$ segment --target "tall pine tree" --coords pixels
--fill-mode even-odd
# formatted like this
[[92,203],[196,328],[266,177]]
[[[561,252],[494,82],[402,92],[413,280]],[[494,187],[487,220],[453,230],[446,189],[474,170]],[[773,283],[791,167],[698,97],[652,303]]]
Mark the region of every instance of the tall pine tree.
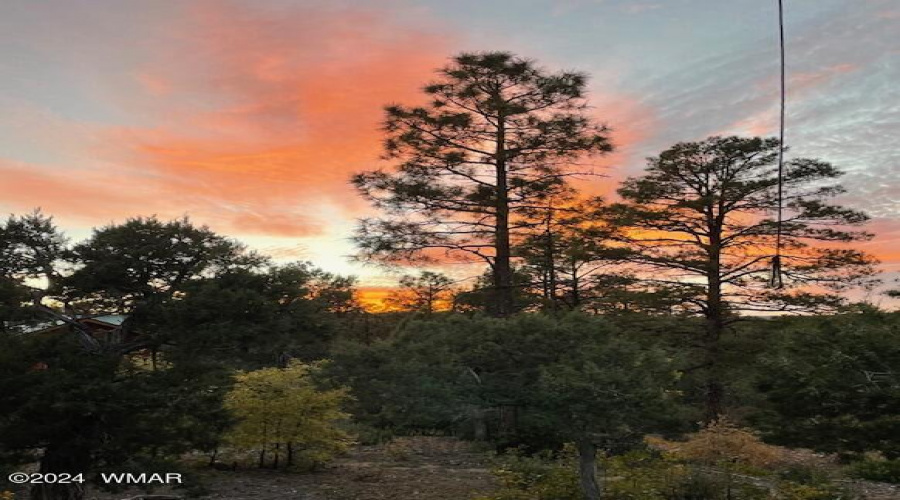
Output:
[[355,237],[364,259],[392,263],[443,256],[485,262],[491,270],[492,288],[491,312],[499,317],[514,313],[512,247],[520,232],[530,224],[526,212],[544,205],[544,200],[567,189],[567,178],[578,173],[573,166],[586,156],[611,151],[606,128],[593,122],[586,112],[585,92],[586,76],[574,72],[547,73],[528,60],[503,52],[461,54],[439,72],[439,79],[423,88],[430,102],[417,108],[398,105],[386,107],[385,132],[385,156],[398,163],[393,171],[377,170],[357,174],[352,181],[362,194],[384,212],[384,217],[362,219]]
[[832,203],[832,198],[845,192],[835,181],[843,172],[821,160],[796,158],[785,165],[784,190],[785,219],[780,226],[783,288],[769,286],[779,225],[774,217],[778,204],[778,178],[777,159],[780,145],[777,139],[726,137],[712,137],[702,141],[677,144],[650,160],[643,176],[626,179],[619,191],[625,202],[610,206],[611,221],[620,228],[620,238],[632,251],[630,259],[643,267],[645,282],[680,288],[686,303],[706,319],[701,366],[706,370],[706,418],[715,419],[722,412],[724,392],[721,357],[721,337],[742,312],[811,312],[839,306],[845,300],[841,293],[856,285],[865,285],[874,273],[874,259],[857,249],[832,245],[868,239],[871,235],[855,228],[869,220],[864,213]]

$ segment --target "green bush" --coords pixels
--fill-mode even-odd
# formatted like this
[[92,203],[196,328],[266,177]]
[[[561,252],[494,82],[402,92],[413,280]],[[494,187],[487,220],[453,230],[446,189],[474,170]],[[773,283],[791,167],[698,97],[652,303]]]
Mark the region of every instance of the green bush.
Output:
[[814,467],[797,464],[783,466],[777,471],[777,475],[781,480],[804,485],[819,485],[828,483],[830,479],[828,475],[819,469]]
[[[761,500],[769,497],[766,489],[732,480],[729,474],[705,471],[686,464],[663,458],[659,454],[641,450],[601,460],[600,464],[605,490],[605,498],[609,500],[716,500],[728,498],[746,500]],[[554,455],[546,454],[531,457],[516,453],[502,457],[493,472],[502,485],[500,491],[491,495],[480,497],[476,500],[581,500],[583,496],[580,490],[575,457],[571,449],[567,448],[562,452]]]
[[722,499],[761,500],[768,497],[767,489],[752,484],[735,480],[730,472],[709,467],[701,467],[678,460],[663,457],[657,453],[640,450],[607,459],[604,464],[606,468],[608,498],[615,500],[717,500]]
[[768,442],[791,447],[806,447],[822,452],[858,456],[870,451],[879,452],[888,459],[900,459],[900,421],[895,416],[900,412],[900,380],[891,368],[900,365],[900,314],[866,313],[828,316],[793,318],[772,322],[772,336],[766,352],[760,359],[757,386],[766,400],[752,418],[755,427],[762,430]]
[[568,450],[555,456],[549,452],[534,456],[527,456],[520,450],[514,450],[499,459],[492,472],[501,485],[500,491],[487,496],[479,497],[475,500],[582,500],[583,496],[580,489],[574,455]]
[[900,484],[900,459],[896,460],[867,460],[854,463],[850,467],[849,474],[854,477],[862,479]]
[[354,436],[357,444],[366,446],[387,444],[395,438],[396,434],[392,428],[382,428],[376,427],[362,423],[352,422],[348,422],[341,427],[350,435]]
[[[828,477],[811,469],[794,468],[780,472],[780,480],[771,476],[751,476],[720,467],[701,466],[670,458],[655,451],[637,450],[626,454],[605,458],[599,464],[605,490],[604,500],[764,500],[775,498],[782,500],[847,500],[854,497],[841,487],[830,481]],[[490,495],[479,497],[475,500],[581,500],[575,454],[567,447],[560,453],[528,456],[519,451],[500,457],[493,472],[501,484],[500,490]]]
[[843,488],[833,484],[820,484],[816,485],[804,484],[800,484],[792,482],[785,482],[778,485],[777,498],[781,500],[843,500],[856,498]]

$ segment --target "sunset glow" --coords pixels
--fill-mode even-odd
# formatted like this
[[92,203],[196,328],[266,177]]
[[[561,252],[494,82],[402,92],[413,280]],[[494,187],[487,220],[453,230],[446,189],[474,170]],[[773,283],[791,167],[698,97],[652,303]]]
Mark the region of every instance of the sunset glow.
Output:
[[[510,13],[511,2],[366,1],[206,0],[199,1],[109,2],[95,8],[78,2],[13,0],[4,7],[0,72],[5,87],[0,97],[0,210],[18,214],[38,207],[55,218],[74,240],[86,236],[90,228],[138,215],[187,216],[283,261],[307,258],[331,272],[360,275],[362,303],[378,309],[396,277],[348,260],[355,250],[349,239],[356,219],[372,211],[347,182],[351,173],[382,166],[380,121],[384,104],[419,102],[422,88],[449,56],[464,50],[510,50],[554,68],[583,70],[591,75],[591,113],[610,126],[617,151],[594,164],[603,176],[579,181],[586,193],[612,196],[617,181],[640,172],[645,159],[677,141],[728,133],[772,135],[776,128],[777,80],[772,7],[749,0],[731,2],[543,1],[527,1],[528,8]],[[900,270],[900,206],[896,197],[900,100],[900,38],[881,28],[897,21],[891,1],[845,2],[830,0],[797,2],[791,6],[788,138],[792,154],[822,158],[847,170],[845,203],[871,212],[876,239],[864,247],[882,259],[889,280]]]

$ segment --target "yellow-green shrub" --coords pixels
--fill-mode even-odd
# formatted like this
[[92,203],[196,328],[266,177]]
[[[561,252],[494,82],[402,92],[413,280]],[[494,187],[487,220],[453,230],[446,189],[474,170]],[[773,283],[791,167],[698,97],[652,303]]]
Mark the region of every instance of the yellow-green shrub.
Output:
[[284,368],[267,368],[250,372],[240,372],[235,377],[235,385],[226,397],[225,405],[237,422],[226,435],[226,441],[236,449],[256,452],[260,465],[285,466],[313,467],[329,460],[336,454],[346,449],[351,441],[349,435],[337,425],[348,417],[340,408],[348,397],[346,389],[320,390],[314,382],[312,375],[321,368],[321,364],[306,364],[295,362]]

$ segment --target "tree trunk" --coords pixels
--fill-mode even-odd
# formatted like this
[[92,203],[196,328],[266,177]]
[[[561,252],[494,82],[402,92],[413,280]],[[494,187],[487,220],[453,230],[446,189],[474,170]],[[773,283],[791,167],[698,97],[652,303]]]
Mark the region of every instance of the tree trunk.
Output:
[[711,306],[706,323],[706,336],[704,343],[706,370],[706,387],[704,421],[708,423],[718,420],[724,411],[724,395],[725,389],[722,380],[723,376],[720,369],[720,341],[724,328],[724,320],[720,305]]
[[580,277],[578,267],[573,260],[572,265],[572,277],[571,294],[572,298],[571,303],[571,309],[577,309],[581,306],[580,283]]
[[602,496],[602,488],[597,476],[597,468],[596,464],[597,446],[592,441],[585,439],[577,441],[577,447],[579,462],[579,475],[581,488],[584,495],[585,500],[600,500]]
[[[46,449],[41,457],[39,471],[43,473],[68,473],[73,475],[84,472],[83,467],[90,462],[89,457],[89,452],[80,448],[51,446]],[[34,484],[30,491],[30,500],[82,500],[85,496],[83,483],[48,484]]]
[[510,439],[514,439],[518,434],[518,407],[515,405],[499,405],[498,410],[499,415],[498,435],[503,438]]
[[724,411],[723,400],[725,391],[724,386],[718,379],[717,375],[711,375],[708,380],[706,386],[706,404],[704,420],[708,424],[719,420]]
[[726,312],[722,296],[721,267],[721,253],[722,249],[720,224],[712,223],[710,229],[709,254],[709,263],[707,276],[706,319],[706,329],[704,342],[705,354],[705,361],[707,366],[706,377],[705,418],[706,424],[719,419],[723,412],[724,386],[719,368],[720,348],[720,340],[724,330]]
[[36,484],[31,488],[29,496],[30,500],[83,500],[85,497],[84,487],[79,483],[51,484],[42,483],[44,484]]
[[546,260],[548,275],[548,294],[547,298],[550,302],[552,308],[556,310],[558,306],[557,295],[557,290],[558,286],[557,282],[556,263],[554,234],[551,227],[552,213],[552,209],[548,217],[547,232],[547,239]]
[[501,115],[498,120],[496,155],[496,185],[495,258],[493,268],[493,274],[494,298],[490,312],[494,315],[500,317],[505,317],[513,314],[513,281],[511,259],[509,190],[507,174],[505,143],[505,124]]
[[475,441],[482,442],[488,441],[490,435],[486,412],[484,409],[476,408],[470,414],[472,419],[473,431],[473,438]]

